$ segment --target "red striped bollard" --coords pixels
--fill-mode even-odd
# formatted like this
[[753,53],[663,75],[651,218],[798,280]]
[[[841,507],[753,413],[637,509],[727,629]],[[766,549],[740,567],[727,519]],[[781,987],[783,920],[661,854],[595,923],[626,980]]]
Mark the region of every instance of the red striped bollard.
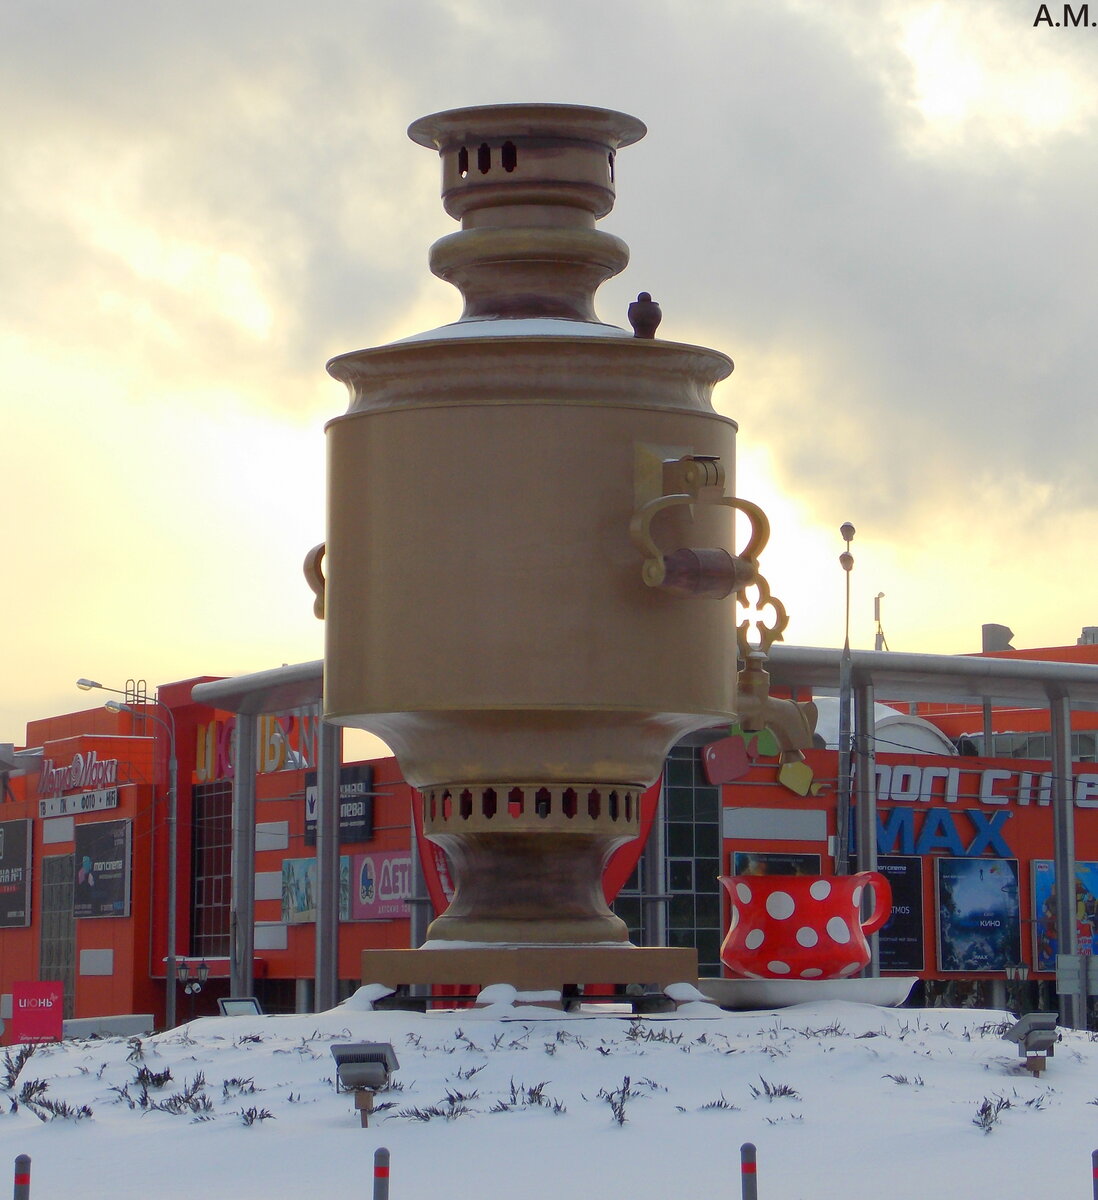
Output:
[[749,1142],[743,1144],[740,1149],[741,1163],[741,1192],[742,1200],[757,1200],[756,1146]]
[[1092,1182],[1094,1200],[1098,1200],[1098,1149],[1092,1152]]
[[15,1161],[13,1200],[30,1200],[30,1175],[31,1159],[27,1154],[19,1154]]
[[388,1149],[381,1147],[376,1150],[374,1156],[374,1169],[373,1200],[388,1200],[389,1192],[390,1154]]

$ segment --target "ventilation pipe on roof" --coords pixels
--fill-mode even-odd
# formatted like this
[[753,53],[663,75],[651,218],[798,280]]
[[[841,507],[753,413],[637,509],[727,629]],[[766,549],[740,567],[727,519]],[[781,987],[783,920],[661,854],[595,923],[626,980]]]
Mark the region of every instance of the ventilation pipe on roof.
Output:
[[991,653],[1012,650],[1011,641],[1014,635],[1012,630],[1005,626],[998,624],[988,623],[982,625],[982,653]]

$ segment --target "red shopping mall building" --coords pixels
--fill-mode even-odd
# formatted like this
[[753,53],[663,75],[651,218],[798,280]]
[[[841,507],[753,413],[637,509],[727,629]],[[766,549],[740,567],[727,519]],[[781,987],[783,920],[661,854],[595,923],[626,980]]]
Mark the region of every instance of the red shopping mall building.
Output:
[[[41,979],[61,982],[66,1018],[149,1012],[163,1024],[168,988],[174,988],[177,1019],[209,1013],[230,990],[229,951],[233,904],[234,725],[243,718],[195,700],[191,689],[207,677],[162,685],[150,701],[135,684],[126,694],[136,713],[96,708],[30,722],[22,749],[0,746],[0,1016],[9,1016],[14,985]],[[874,710],[873,730],[862,729],[863,802],[875,804],[875,867],[891,881],[895,912],[879,936],[880,973],[919,976],[915,1000],[1000,1001],[1007,967],[1028,966],[1031,998],[1055,1005],[1054,803],[1057,796],[1050,744],[1056,726],[1048,704],[911,700],[909,695],[1029,695],[1008,685],[1015,667],[996,668],[1004,681],[949,688],[933,679],[910,685],[899,668],[932,657],[855,652],[856,672],[880,671],[877,696],[904,696]],[[775,647],[771,676],[803,700],[815,692],[822,711],[815,748],[805,753],[808,770],[789,775],[780,746],[769,731],[714,730],[672,748],[661,782],[644,797],[647,837],[618,853],[608,868],[605,890],[638,944],[697,947],[701,975],[721,975],[719,948],[728,917],[718,876],[757,873],[832,874],[846,844],[850,871],[867,862],[839,800],[842,764],[824,690],[834,690],[833,652]],[[265,1012],[311,1010],[316,972],[316,825],[318,706],[255,716],[254,991]],[[446,903],[447,871],[442,853],[418,839],[412,815],[417,798],[392,757],[341,765],[339,787],[339,912],[335,960],[342,995],[358,986],[361,950],[419,945],[430,916]],[[1069,716],[1078,953],[1089,956],[1098,945],[1098,715],[1080,701]],[[1048,663],[1051,681],[1033,685],[1052,696],[1069,679],[1068,697],[1098,694],[1098,649],[1085,635],[1079,646],[932,661],[1021,663],[1021,673]],[[170,760],[173,740],[177,764],[175,953],[194,977],[201,962],[209,971],[202,990],[190,993],[167,972],[171,854]]]

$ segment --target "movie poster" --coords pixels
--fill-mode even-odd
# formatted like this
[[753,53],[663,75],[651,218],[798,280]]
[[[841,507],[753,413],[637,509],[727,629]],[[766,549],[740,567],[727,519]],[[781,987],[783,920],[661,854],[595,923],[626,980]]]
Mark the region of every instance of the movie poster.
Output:
[[[1034,969],[1039,971],[1055,972],[1058,946],[1055,888],[1055,862],[1035,859],[1032,863],[1033,887]],[[1079,955],[1098,955],[1098,861],[1077,861],[1075,865],[1075,913]]]
[[938,909],[938,945],[939,969],[943,972],[998,972],[1020,961],[1020,908],[1017,860],[985,857],[951,858],[936,858]]
[[888,880],[892,893],[892,914],[878,934],[879,964],[881,969],[889,971],[922,972],[925,964],[923,937],[923,859],[918,856],[892,856],[880,855],[876,870]]
[[129,916],[130,894],[131,822],[127,819],[118,820],[85,822],[75,826],[74,837],[75,859],[74,916],[78,918]]
[[31,821],[26,819],[0,822],[0,928],[26,927],[30,924],[31,896],[30,886],[31,872]]

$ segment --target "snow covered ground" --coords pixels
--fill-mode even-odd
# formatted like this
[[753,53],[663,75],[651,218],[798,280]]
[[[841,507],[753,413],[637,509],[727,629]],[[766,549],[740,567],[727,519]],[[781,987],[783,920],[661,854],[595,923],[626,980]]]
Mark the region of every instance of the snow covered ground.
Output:
[[[322,1015],[208,1018],[144,1040],[73,1041],[39,1048],[16,1072],[18,1047],[8,1049],[0,1071],[0,1166],[7,1172],[19,1152],[32,1156],[32,1197],[202,1198],[369,1197],[375,1148],[390,1148],[392,1200],[455,1196],[494,1200],[605,1195],[608,1200],[740,1196],[739,1147],[745,1140],[757,1144],[759,1200],[961,1197],[1091,1197],[1091,1151],[1098,1146],[1098,1036],[1065,1031],[1043,1077],[1032,1077],[1001,1033],[1008,1014],[975,1010],[897,1010],[830,1000],[766,1012],[728,1013],[698,1002],[672,1016],[562,1014],[508,1004],[507,994],[488,1010],[424,1014],[368,1010],[362,995]],[[390,1041],[400,1061],[392,1090],[380,1094],[369,1129],[361,1129],[350,1094],[335,1092],[332,1041]]]

